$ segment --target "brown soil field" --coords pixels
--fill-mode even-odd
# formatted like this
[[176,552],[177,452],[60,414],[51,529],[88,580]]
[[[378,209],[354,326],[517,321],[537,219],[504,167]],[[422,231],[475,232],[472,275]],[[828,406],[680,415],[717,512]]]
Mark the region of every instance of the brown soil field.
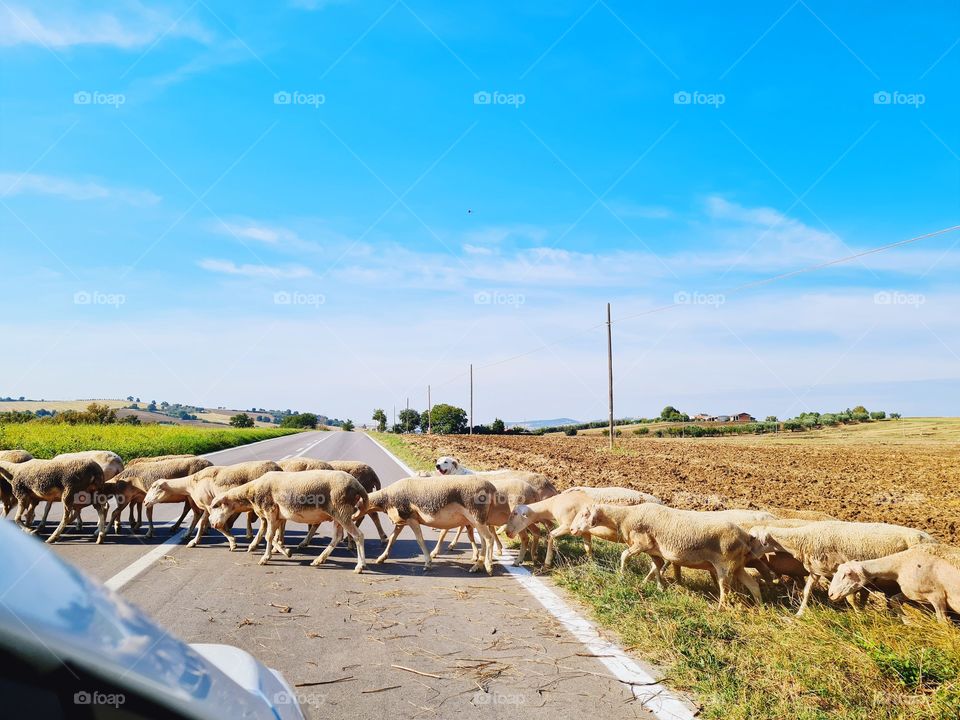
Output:
[[783,508],[820,510],[844,520],[897,523],[927,530],[943,541],[960,544],[960,444],[905,443],[890,445],[773,442],[769,439],[686,439],[618,438],[615,450],[609,450],[606,438],[578,436],[403,436],[412,449],[429,459],[450,453],[473,469],[515,468],[541,472],[553,478],[561,488],[579,485],[620,485],[652,493],[674,507],[693,509],[748,508],[770,509]]

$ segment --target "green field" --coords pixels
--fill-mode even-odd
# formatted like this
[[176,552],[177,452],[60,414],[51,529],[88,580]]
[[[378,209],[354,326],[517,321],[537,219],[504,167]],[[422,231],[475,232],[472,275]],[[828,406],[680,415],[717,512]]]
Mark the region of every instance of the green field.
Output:
[[0,449],[24,449],[39,458],[49,458],[60,453],[93,449],[110,450],[119,454],[125,461],[137,457],[185,453],[200,454],[299,432],[293,429],[214,429],[186,426],[152,425],[135,426],[120,424],[97,425],[93,424],[72,425],[56,423],[29,422],[0,424]]

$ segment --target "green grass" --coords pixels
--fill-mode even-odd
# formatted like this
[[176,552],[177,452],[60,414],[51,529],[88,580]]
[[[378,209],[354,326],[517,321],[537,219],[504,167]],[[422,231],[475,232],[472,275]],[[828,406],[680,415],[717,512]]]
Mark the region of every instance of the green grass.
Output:
[[151,425],[135,426],[120,424],[96,425],[71,425],[55,423],[28,422],[20,424],[0,424],[0,450],[21,448],[40,458],[50,458],[59,453],[93,449],[112,450],[126,460],[136,457],[186,453],[200,454],[299,432],[292,429],[212,429],[190,426]]
[[407,443],[402,436],[391,433],[371,432],[369,434],[413,469],[428,471],[434,470],[435,464],[435,459]]
[[692,693],[703,706],[702,717],[779,720],[783,718],[868,720],[902,718],[933,720],[960,716],[960,629],[937,624],[932,618],[912,613],[913,625],[905,626],[883,608],[872,606],[862,613],[829,604],[822,596],[801,619],[793,617],[792,599],[784,595],[758,608],[741,603],[719,610],[708,575],[686,569],[682,588],[671,584],[664,592],[641,581],[648,567],[641,563],[621,577],[615,572],[621,546],[595,541],[597,563],[584,562],[580,542],[567,539],[560,543],[561,561],[552,576],[556,582],[589,606],[599,623],[616,631],[628,648],[663,670],[666,685]]

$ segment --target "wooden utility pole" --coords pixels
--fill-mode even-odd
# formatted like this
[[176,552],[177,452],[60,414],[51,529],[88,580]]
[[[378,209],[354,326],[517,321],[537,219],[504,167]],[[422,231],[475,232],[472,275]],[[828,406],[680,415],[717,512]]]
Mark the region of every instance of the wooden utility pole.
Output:
[[608,381],[609,403],[609,445],[612,450],[614,446],[614,402],[613,379],[612,340],[611,313],[611,305],[607,302],[608,365]]
[[431,387],[432,386],[428,385],[428,424],[427,433],[430,434],[432,433],[432,410],[431,391]]
[[[405,415],[405,432],[409,432],[409,414]],[[406,408],[408,412],[409,410],[409,397],[407,397],[406,400]]]
[[471,362],[469,375],[470,379],[470,412],[469,421],[470,425],[469,430],[469,434],[472,435],[473,431],[473,366]]

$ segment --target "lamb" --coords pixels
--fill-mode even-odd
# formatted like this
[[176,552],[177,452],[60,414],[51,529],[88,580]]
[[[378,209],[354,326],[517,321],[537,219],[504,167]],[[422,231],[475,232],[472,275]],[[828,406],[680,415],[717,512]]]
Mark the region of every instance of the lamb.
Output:
[[402,479],[383,489],[370,494],[367,507],[360,515],[373,512],[385,512],[395,524],[384,551],[375,561],[378,565],[386,560],[400,532],[405,525],[410,526],[422,551],[425,569],[429,569],[433,562],[425,545],[420,525],[448,530],[467,524],[475,528],[483,540],[482,565],[479,559],[470,569],[470,573],[485,568],[488,575],[492,575],[492,558],[493,538],[487,526],[492,505],[496,502],[497,488],[489,481],[474,476],[443,478],[423,478],[415,477]]
[[869,584],[878,581],[897,584],[900,592],[892,598],[894,606],[906,622],[902,607],[902,597],[914,602],[932,605],[937,619],[941,623],[948,622],[947,610],[960,614],[960,549],[935,543],[922,543],[903,551],[872,560],[845,562],[838,567],[830,584],[828,594],[831,600],[838,601],[865,588]]
[[[20,463],[0,462],[0,474],[9,482],[12,492],[18,503],[15,522],[23,528],[25,514],[43,500],[60,500],[63,505],[63,514],[57,529],[47,538],[46,543],[55,543],[63,532],[70,518],[75,501],[80,493],[98,494],[103,485],[103,470],[97,462],[83,457],[63,460],[45,460],[35,459]],[[96,543],[102,543],[106,524],[106,502],[98,502],[96,506],[99,518]]]
[[664,561],[683,566],[709,570],[719,585],[719,607],[724,606],[734,578],[744,585],[758,604],[762,601],[758,584],[743,568],[754,555],[755,541],[744,530],[732,523],[708,517],[695,511],[679,510],[653,503],[644,503],[632,506],[593,504],[582,509],[571,524],[570,531],[580,535],[600,525],[615,534],[628,545],[621,555],[619,571],[624,572],[627,558],[642,552],[649,554],[653,561],[652,573],[662,588],[664,583],[661,571]]
[[[118,494],[117,507],[111,519],[116,531],[120,532],[120,516],[124,507],[133,502],[139,505],[143,503],[147,492],[153,484],[160,480],[185,477],[213,465],[210,461],[196,456],[186,456],[181,458],[174,458],[153,462],[130,465],[122,472],[114,478]],[[171,532],[176,532],[191,507],[190,502],[185,502],[183,512],[173,527]],[[153,511],[152,505],[147,508],[149,528],[146,537],[153,537],[154,532],[152,515]],[[195,508],[195,523],[198,516]],[[132,529],[136,529],[131,523]]]
[[[0,473],[0,502],[3,506],[3,515],[7,516],[15,501],[11,488],[5,477]],[[25,450],[15,449],[11,450],[0,451],[0,461],[17,464],[34,459],[32,455]]]
[[821,577],[830,579],[842,563],[853,560],[872,560],[903,551],[920,544],[935,542],[934,538],[925,532],[911,528],[881,523],[861,523],[837,521],[815,521],[796,527],[780,527],[773,525],[754,526],[750,534],[759,541],[762,553],[787,553],[803,565],[808,574],[797,616],[801,616],[807,607],[813,587]]
[[[581,510],[597,501],[592,495],[580,490],[567,490],[559,494],[532,504],[522,504],[515,507],[508,518],[506,524],[507,535],[512,538],[532,524],[543,523],[550,523],[556,526],[548,535],[546,556],[544,562],[544,567],[551,567],[553,559],[555,538],[571,533],[570,525]],[[608,531],[602,527],[597,527],[581,533],[588,558],[592,559],[592,537],[613,541],[617,541],[617,533]],[[626,495],[621,498],[623,504],[628,504]]]
[[229,526],[230,518],[239,512],[253,510],[267,526],[266,550],[259,563],[263,565],[271,559],[275,536],[280,535],[282,523],[293,521],[315,526],[329,519],[335,522],[335,533],[329,545],[310,565],[318,566],[326,560],[340,541],[345,530],[355,542],[358,561],[353,572],[360,573],[365,568],[364,539],[353,518],[364,513],[368,506],[368,494],[359,481],[351,474],[336,470],[309,470],[297,472],[267,472],[256,480],[218,494],[210,503],[210,519],[213,525],[222,531]]
[[[188,499],[201,513],[195,538],[188,543],[186,547],[196,547],[209,525],[210,505],[215,496],[224,491],[253,481],[269,472],[280,472],[280,466],[271,461],[249,461],[226,466],[216,466],[208,467],[184,477],[159,480],[151,486],[145,496],[144,502],[149,514],[156,503],[175,502]],[[217,528],[226,537],[231,551],[236,550],[236,542],[229,530],[236,518],[234,516],[226,529]],[[252,512],[248,514],[247,536],[252,536],[251,526]],[[193,531],[193,523],[189,530]]]

